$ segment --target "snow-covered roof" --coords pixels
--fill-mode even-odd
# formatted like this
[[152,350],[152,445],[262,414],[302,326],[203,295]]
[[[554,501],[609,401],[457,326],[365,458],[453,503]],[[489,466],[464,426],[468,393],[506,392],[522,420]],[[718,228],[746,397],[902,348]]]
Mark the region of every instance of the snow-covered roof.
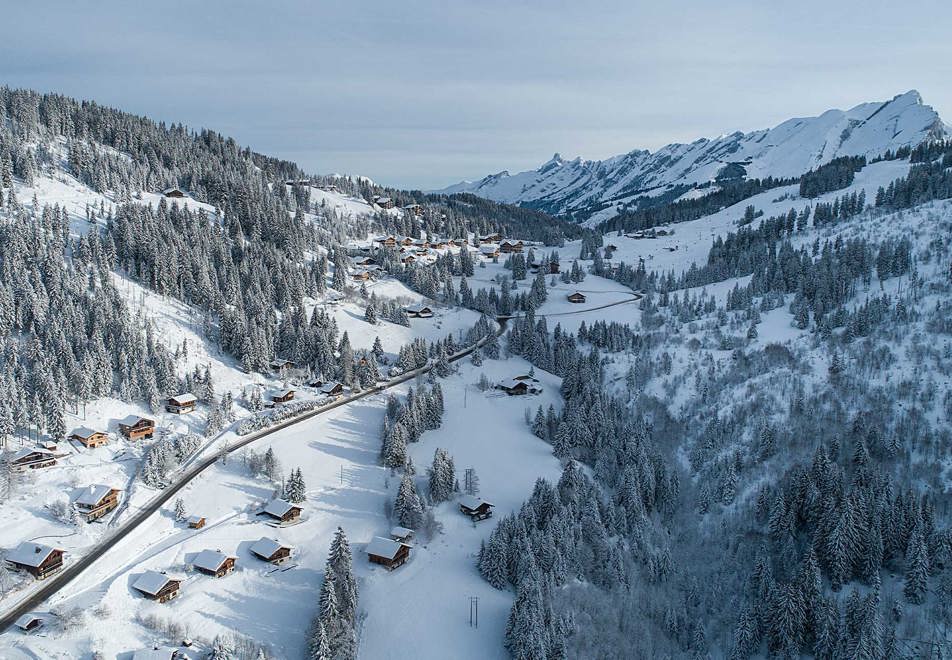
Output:
[[320,391],[325,394],[330,393],[339,386],[342,385],[336,381],[331,381],[326,383],[321,386]]
[[478,497],[470,495],[464,495],[460,497],[459,502],[463,507],[474,510],[478,508],[483,504],[490,506],[494,506],[494,505]]
[[74,430],[71,435],[74,436],[85,439],[89,438],[95,434],[100,432],[89,428],[84,426],[82,426],[75,429]]
[[294,394],[295,390],[293,389],[281,389],[279,390],[275,390],[271,392],[271,397],[277,397],[282,398]]
[[371,555],[383,557],[390,559],[394,559],[401,547],[412,547],[407,544],[381,537],[374,537],[371,542],[366,545],[366,552]]
[[25,448],[17,451],[10,459],[11,462],[16,462],[32,454],[37,453],[45,455],[53,456],[54,452],[41,447],[35,447],[31,448]]
[[282,499],[273,499],[263,508],[263,512],[280,518],[287,514],[292,508],[300,508]]
[[76,500],[77,504],[92,506],[96,505],[111,492],[112,488],[109,486],[100,484],[96,485],[91,485],[84,489]]
[[136,650],[133,655],[132,660],[171,660],[176,658],[177,649],[170,647],[160,647],[158,648]]
[[169,581],[177,579],[156,571],[148,570],[140,576],[133,584],[134,588],[142,592],[150,595],[154,595],[161,591]]
[[262,537],[250,547],[250,551],[255,554],[266,559],[271,557],[276,552],[283,547],[291,549],[291,546],[281,543],[275,539],[270,539],[266,537]]
[[194,558],[192,562],[193,566],[209,571],[214,572],[218,571],[222,566],[230,557],[221,551],[203,550]]
[[137,415],[132,414],[125,417],[119,420],[120,425],[128,426],[132,426],[136,425],[139,421],[152,421],[147,418]]
[[7,561],[22,565],[33,567],[39,567],[57,548],[32,542],[24,542],[6,556]]
[[41,622],[43,621],[42,617],[36,615],[31,613],[27,613],[22,615],[16,620],[15,625],[21,629],[26,630],[30,628],[31,624],[35,621],[39,620]]
[[170,397],[170,401],[180,405],[186,405],[190,403],[194,403],[197,401],[197,397],[191,393],[185,393]]
[[498,384],[498,388],[512,389],[521,386],[525,386],[528,391],[535,391],[540,389],[539,385],[532,384],[539,381],[535,381],[531,382],[526,380],[512,378],[502,380]]
[[190,524],[197,523],[204,519],[204,517],[197,515],[188,516],[187,521]]
[[413,534],[413,530],[400,526],[395,526],[390,530],[390,534],[392,537],[405,538]]
[[391,202],[391,199],[388,197],[377,197],[375,200],[377,204],[382,204]]
[[405,311],[413,313],[418,313],[426,311],[432,311],[431,307],[421,304],[417,304],[413,305],[408,305],[405,309]]

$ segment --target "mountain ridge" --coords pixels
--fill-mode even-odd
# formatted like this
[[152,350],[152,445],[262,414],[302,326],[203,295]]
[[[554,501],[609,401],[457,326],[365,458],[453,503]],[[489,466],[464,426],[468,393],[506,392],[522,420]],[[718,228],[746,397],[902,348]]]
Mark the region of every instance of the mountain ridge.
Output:
[[839,156],[864,156],[871,158],[890,150],[914,146],[928,140],[948,137],[952,132],[932,107],[924,104],[921,95],[914,89],[886,101],[861,103],[847,110],[830,109],[814,117],[793,117],[771,128],[748,132],[736,131],[713,138],[700,138],[689,143],[671,143],[655,151],[637,149],[601,160],[565,159],[558,152],[538,168],[512,174],[506,169],[473,182],[462,182],[436,192],[445,194],[468,192],[497,201],[527,206],[560,215],[578,215],[582,220],[598,213],[597,220],[612,218],[619,205],[643,195],[652,196],[683,186],[686,190],[712,184],[722,175],[752,178],[798,176]]

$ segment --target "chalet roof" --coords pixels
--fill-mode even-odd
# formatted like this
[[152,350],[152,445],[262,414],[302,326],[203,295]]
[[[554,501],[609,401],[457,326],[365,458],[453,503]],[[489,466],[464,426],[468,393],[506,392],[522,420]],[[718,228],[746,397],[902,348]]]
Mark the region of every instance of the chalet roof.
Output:
[[178,579],[166,574],[151,570],[148,570],[140,576],[133,584],[134,588],[144,593],[151,595],[155,595],[165,587],[168,582]]
[[266,537],[262,537],[249,548],[251,552],[263,558],[267,559],[274,555],[279,549],[284,548],[292,549],[292,547],[282,543],[275,539],[270,539]]
[[390,534],[392,537],[405,538],[413,534],[413,530],[400,526],[395,526],[390,530]]
[[76,503],[89,506],[95,506],[112,491],[112,487],[100,484],[96,485],[91,485],[85,488],[76,500]]
[[367,554],[382,557],[389,559],[394,559],[399,551],[401,547],[413,547],[407,544],[381,537],[375,537],[367,544],[366,549]]
[[460,505],[468,509],[474,510],[479,508],[483,504],[487,505],[491,507],[495,505],[476,496],[468,495],[462,495],[459,500]]
[[391,198],[387,197],[377,197],[374,201],[378,204],[383,204],[391,202]]
[[534,379],[531,381],[513,378],[509,378],[499,382],[498,388],[513,389],[517,387],[524,387],[529,391],[541,391],[540,387]]
[[179,192],[186,195],[186,191],[181,188],[177,187],[171,187],[163,190],[163,194],[167,194],[177,192]]
[[320,387],[320,391],[325,394],[330,393],[339,386],[341,386],[340,382],[334,381],[329,382],[325,383]]
[[512,246],[524,244],[521,240],[507,239],[501,240],[501,244],[506,245],[512,245]]
[[151,422],[153,420],[137,415],[129,415],[119,420],[119,425],[132,426],[136,425],[139,421],[147,421]]
[[205,518],[202,516],[196,515],[192,515],[187,518],[186,522],[190,524],[198,523],[199,522]]
[[281,398],[286,397],[295,393],[294,389],[287,388],[285,389],[275,390],[271,392],[271,397],[279,397]]
[[282,499],[273,499],[261,510],[265,513],[280,518],[286,515],[290,511],[295,508],[300,508]]
[[214,572],[218,571],[225,563],[231,557],[220,551],[206,550],[202,550],[192,561],[193,566],[209,571]]
[[17,462],[35,453],[51,456],[56,455],[51,451],[41,447],[33,447],[31,448],[24,448],[19,450],[9,458],[10,462]]
[[31,613],[27,613],[22,615],[16,620],[15,625],[20,628],[24,630],[28,630],[33,622],[37,620],[41,622],[43,621],[42,617],[36,615]]
[[197,397],[191,393],[184,393],[172,397],[168,400],[178,405],[186,405],[197,402]]
[[414,305],[408,305],[405,309],[405,311],[414,313],[418,313],[426,311],[432,312],[432,309],[428,306],[421,304],[416,304]]
[[21,565],[33,567],[39,567],[57,548],[32,542],[24,542],[6,556],[6,560]]
[[276,358],[270,361],[270,365],[273,367],[278,367],[286,365],[292,365],[295,363],[290,360],[282,358]]
[[179,657],[177,649],[170,647],[161,647],[157,648],[136,650],[132,656],[132,660],[173,660]]
[[96,434],[101,432],[89,428],[84,426],[82,426],[73,430],[72,435],[83,439],[87,439]]

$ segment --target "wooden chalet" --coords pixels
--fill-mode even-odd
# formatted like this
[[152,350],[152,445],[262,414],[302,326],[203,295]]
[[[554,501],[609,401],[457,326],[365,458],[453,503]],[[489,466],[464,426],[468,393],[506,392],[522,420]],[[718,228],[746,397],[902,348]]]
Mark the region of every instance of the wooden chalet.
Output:
[[407,254],[402,257],[401,258],[401,262],[406,265],[412,263],[416,261],[416,257],[411,254]]
[[200,529],[204,527],[206,523],[206,518],[201,516],[193,515],[188,517],[186,521],[189,528],[194,529]]
[[108,443],[108,435],[106,432],[94,430],[86,427],[79,427],[71,433],[68,439],[77,441],[87,448],[95,448],[104,445]]
[[292,550],[291,546],[280,543],[278,540],[262,537],[250,547],[250,552],[260,559],[267,562],[277,565],[283,564],[290,559]]
[[295,522],[299,520],[303,509],[299,506],[290,503],[282,499],[273,499],[262,510],[259,514],[269,517],[283,525]]
[[459,501],[459,506],[461,513],[468,516],[475,521],[483,520],[492,516],[492,510],[494,505],[478,497],[469,495],[463,495]]
[[172,647],[166,646],[153,645],[152,647],[135,651],[129,660],[192,660],[192,656],[178,649]]
[[424,207],[419,204],[414,203],[403,207],[404,210],[410,213],[415,216],[422,216],[424,212]]
[[353,265],[356,266],[361,267],[373,265],[375,263],[373,258],[369,256],[361,256],[353,260]]
[[12,471],[22,471],[38,469],[54,466],[57,462],[57,455],[53,452],[47,449],[40,447],[24,448],[7,457],[7,463]]
[[586,302],[586,296],[578,291],[575,292],[567,296],[567,300],[571,303],[577,304]]
[[526,379],[514,378],[507,379],[498,383],[495,388],[503,391],[510,396],[515,396],[541,393],[542,389],[537,379],[527,377]]
[[366,550],[370,562],[382,565],[392,570],[406,562],[409,557],[411,546],[409,544],[382,537],[374,537],[371,542],[367,545]]
[[388,236],[384,237],[378,237],[374,241],[384,247],[395,248],[397,244],[397,240],[395,236]]
[[185,393],[168,398],[166,406],[166,411],[179,414],[189,413],[195,410],[197,403],[197,397],[191,393]]
[[400,239],[400,245],[405,246],[403,247],[408,247],[413,245],[414,239],[408,236],[405,236]]
[[355,280],[362,281],[368,281],[372,279],[373,275],[372,271],[368,269],[361,268],[359,269],[355,269],[348,273],[351,278]]
[[521,240],[517,241],[507,239],[502,241],[501,242],[499,248],[501,253],[521,253],[524,249],[524,245]]
[[135,415],[131,415],[119,421],[118,425],[120,433],[129,440],[134,441],[142,439],[152,439],[155,429],[155,422],[151,419]]
[[168,602],[178,596],[182,580],[178,578],[174,578],[164,573],[149,570],[144,573],[133,583],[132,587],[150,599],[162,603]]
[[483,242],[497,242],[503,239],[499,233],[489,233],[491,234],[482,235],[478,237],[478,241],[482,243]]
[[44,579],[62,568],[65,551],[61,549],[32,542],[26,542],[21,544],[6,556],[6,560],[14,569],[23,570],[40,580]]
[[342,395],[344,390],[342,384],[336,381],[331,381],[322,384],[319,389],[321,393],[327,396],[337,397]]
[[379,196],[374,196],[374,203],[383,209],[392,209],[395,205],[393,200],[389,197]]
[[167,198],[183,198],[187,196],[187,193],[183,190],[177,187],[172,187],[166,189],[162,191],[162,195]]
[[403,543],[408,543],[413,538],[414,532],[413,530],[400,526],[395,526],[390,531],[390,537],[395,541]]
[[227,555],[218,550],[202,550],[192,561],[192,566],[197,570],[205,574],[220,578],[233,572],[237,561],[237,557]]
[[15,623],[16,627],[27,633],[37,630],[43,626],[44,622],[42,618],[32,613],[27,613],[18,618]]
[[85,516],[87,522],[92,522],[104,516],[118,507],[119,499],[119,489],[103,485],[91,485],[84,489],[75,502],[77,508],[81,514]]
[[550,261],[548,266],[549,274],[558,274],[560,271],[560,263],[557,261]]
[[280,358],[276,358],[270,362],[269,365],[272,371],[277,372],[288,369],[292,369],[296,367],[296,363],[290,360]]
[[429,318],[433,316],[433,312],[430,307],[423,305],[412,305],[405,308],[408,317],[413,318]]
[[295,396],[295,390],[291,389],[284,389],[271,393],[271,401],[274,403],[286,403],[292,401]]
[[480,247],[480,253],[483,257],[488,258],[494,258],[498,257],[500,253],[498,245],[484,245]]

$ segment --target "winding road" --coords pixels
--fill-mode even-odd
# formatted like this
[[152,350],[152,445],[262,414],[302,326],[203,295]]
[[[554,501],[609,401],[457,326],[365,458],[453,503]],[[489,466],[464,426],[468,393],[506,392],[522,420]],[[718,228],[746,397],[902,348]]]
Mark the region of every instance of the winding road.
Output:
[[[384,391],[406,382],[430,371],[434,365],[429,363],[423,367],[406,373],[355,394],[338,399],[295,417],[250,434],[206,457],[181,474],[179,478],[165,487],[144,507],[123,523],[111,534],[97,543],[75,562],[69,564],[62,570],[49,578],[37,589],[22,599],[0,617],[0,631],[6,632],[20,616],[33,611],[45,601],[60,591],[165,505],[183,488],[222,457],[238,450],[264,437],[365,397]],[[590,308],[547,314],[536,314],[540,317],[557,316],[583,313],[634,302],[641,299],[642,295],[634,292],[632,298]],[[458,361],[484,345],[491,335],[487,335],[475,344],[459,351],[448,359],[452,362]],[[503,336],[509,321],[516,316],[500,316],[496,319],[499,326],[495,336]]]

